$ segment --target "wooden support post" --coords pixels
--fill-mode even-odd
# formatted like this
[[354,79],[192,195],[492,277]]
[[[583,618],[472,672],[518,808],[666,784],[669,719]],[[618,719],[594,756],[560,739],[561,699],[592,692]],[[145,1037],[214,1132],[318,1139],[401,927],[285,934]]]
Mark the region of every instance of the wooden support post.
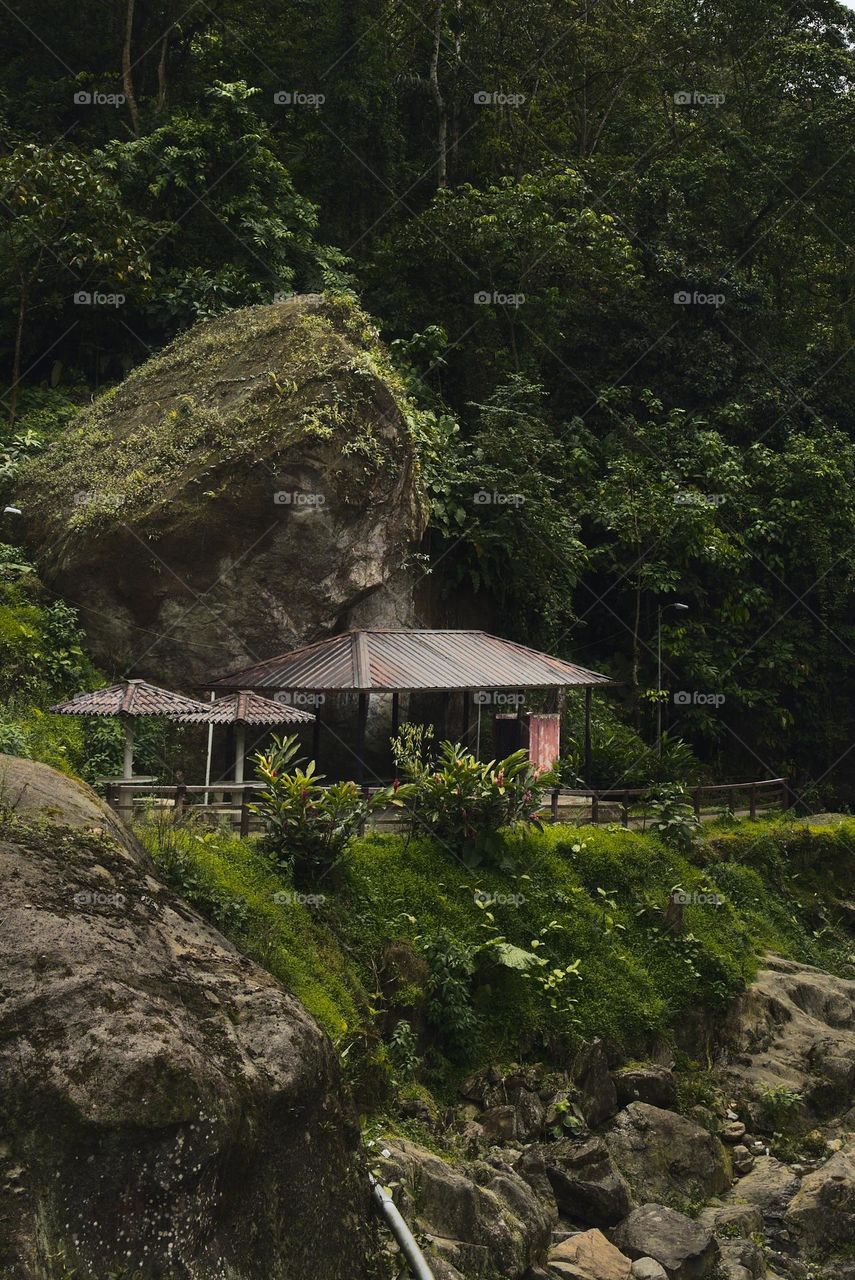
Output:
[[394,738],[398,736],[400,729],[400,693],[396,689],[392,696],[392,737]]
[[441,713],[441,739],[444,740],[448,738],[448,729],[450,693],[447,691],[442,694]]
[[469,735],[470,717],[470,690],[464,690],[462,696],[462,743],[467,744]]
[[130,780],[133,776],[134,752],[134,723],[130,716],[124,717],[124,729],[125,733],[124,742],[123,765],[123,778]]
[[701,787],[696,787],[693,791],[693,805],[696,818],[700,818],[701,808]]
[[364,784],[366,768],[365,762],[366,734],[368,714],[369,696],[367,692],[360,692],[358,703],[357,730],[357,760],[356,771],[358,784]]
[[627,829],[629,825],[629,804],[625,798],[622,807],[622,826]]
[[756,819],[756,785],[752,784],[750,789],[749,802],[749,807],[750,819]]
[[592,760],[591,727],[592,699],[592,690],[589,686],[585,691],[584,755],[584,761],[585,781],[586,785],[591,786]]
[[591,818],[592,824],[597,825],[599,820],[599,797],[596,791],[591,791]]
[[553,823],[557,823],[559,815],[558,810],[559,795],[560,791],[559,787],[554,787],[551,792],[551,819]]
[[250,828],[250,811],[248,801],[249,794],[244,788],[241,793],[240,818],[240,835],[242,839],[248,836]]

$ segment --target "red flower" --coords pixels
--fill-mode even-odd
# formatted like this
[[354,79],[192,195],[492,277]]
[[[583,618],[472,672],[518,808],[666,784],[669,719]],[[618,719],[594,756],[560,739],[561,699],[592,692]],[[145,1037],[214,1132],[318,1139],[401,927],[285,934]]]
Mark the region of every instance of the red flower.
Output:
[[396,778],[392,784],[392,788],[393,792],[397,792],[400,786],[400,780]]

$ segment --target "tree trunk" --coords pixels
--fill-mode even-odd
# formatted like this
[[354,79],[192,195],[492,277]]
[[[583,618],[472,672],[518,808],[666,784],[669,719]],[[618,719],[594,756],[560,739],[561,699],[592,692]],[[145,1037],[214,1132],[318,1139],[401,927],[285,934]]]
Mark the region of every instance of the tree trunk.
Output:
[[429,81],[438,116],[437,155],[437,186],[444,189],[447,185],[447,135],[448,129],[447,110],[439,82],[439,56],[441,43],[442,21],[442,0],[435,0],[434,40],[429,77]]
[[125,34],[122,52],[122,70],[123,90],[128,104],[134,135],[139,136],[140,129],[139,112],[134,92],[131,57],[133,23],[135,4],[135,0],[127,0]]
[[158,90],[155,108],[156,114],[160,113],[165,106],[167,93],[167,86],[166,63],[170,32],[169,28],[163,35],[157,71],[158,85]]
[[19,302],[14,351],[10,400],[9,419],[10,425],[15,424],[18,398],[18,391],[21,375],[24,325],[27,308],[29,291],[27,283],[22,280]]

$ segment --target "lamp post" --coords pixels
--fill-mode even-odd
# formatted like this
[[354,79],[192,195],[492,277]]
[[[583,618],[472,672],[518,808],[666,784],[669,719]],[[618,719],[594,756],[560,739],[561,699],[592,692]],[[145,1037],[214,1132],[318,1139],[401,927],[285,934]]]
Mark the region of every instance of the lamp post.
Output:
[[666,609],[671,608],[681,611],[688,611],[689,605],[678,602],[664,605],[659,604],[657,615],[657,743],[657,755],[661,758],[662,744],[662,615]]

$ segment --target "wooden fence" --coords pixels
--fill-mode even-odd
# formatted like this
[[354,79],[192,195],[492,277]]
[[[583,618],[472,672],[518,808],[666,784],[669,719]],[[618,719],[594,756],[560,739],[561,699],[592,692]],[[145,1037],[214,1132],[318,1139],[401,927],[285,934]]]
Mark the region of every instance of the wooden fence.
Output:
[[[260,828],[260,822],[251,809],[255,796],[264,786],[262,782],[219,783],[206,787],[202,785],[167,785],[129,782],[110,784],[107,789],[107,801],[127,822],[151,813],[168,812],[178,822],[184,814],[213,823],[224,821],[245,835]],[[643,827],[646,823],[644,808],[649,789],[575,789],[558,787],[544,791],[541,800],[546,820],[557,823],[580,824],[618,823],[625,827]],[[788,809],[792,804],[792,793],[786,778],[776,778],[759,781],[702,785],[688,790],[696,815],[702,820],[710,820],[727,811],[753,819],[763,812]],[[399,825],[404,815],[402,810],[391,808],[374,814],[370,822],[372,826],[389,829]],[[379,787],[364,787],[365,794],[375,793]]]

